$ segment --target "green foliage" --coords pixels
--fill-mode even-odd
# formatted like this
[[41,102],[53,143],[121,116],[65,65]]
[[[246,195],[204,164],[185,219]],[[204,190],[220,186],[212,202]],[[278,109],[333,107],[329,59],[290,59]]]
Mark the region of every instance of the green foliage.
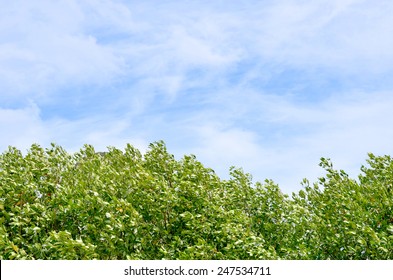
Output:
[[303,189],[290,197],[282,193],[278,185],[271,181],[252,183],[252,176],[232,166],[229,180],[222,180],[210,169],[203,166],[192,154],[177,160],[167,150],[163,141],[150,144],[148,151],[143,155],[131,145],[127,145],[124,151],[109,147],[107,152],[97,153],[91,145],[85,145],[78,153],[70,154],[54,143],[47,150],[34,143],[25,156],[15,148],[11,147],[0,155],[0,259],[207,259],[393,259],[393,161],[389,156],[379,157],[369,154],[368,167],[362,166],[362,173],[357,180],[350,179],[344,171],[336,171],[329,159],[321,159],[321,164],[327,175],[311,186],[306,179],[303,183]]

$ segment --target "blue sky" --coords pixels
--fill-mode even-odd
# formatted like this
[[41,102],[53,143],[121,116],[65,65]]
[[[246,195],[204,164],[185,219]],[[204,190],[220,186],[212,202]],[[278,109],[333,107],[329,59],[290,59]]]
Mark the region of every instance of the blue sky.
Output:
[[287,193],[300,190],[303,177],[313,182],[324,173],[318,165],[320,157],[330,157],[337,169],[342,169],[357,177],[369,151],[378,155],[393,154],[393,109],[393,1],[346,0],[312,1],[288,0],[262,1],[193,1],[45,0],[30,1],[16,0],[3,5],[0,14],[0,150],[4,151],[10,145],[26,151],[33,142],[46,147],[53,141],[74,153],[86,143],[93,144],[100,151],[111,145],[121,149],[129,142],[144,152],[151,141],[164,140],[169,150],[179,159],[185,154],[195,154],[204,165],[212,168],[223,178],[227,178],[229,167],[235,165],[252,174],[255,181],[272,179]]

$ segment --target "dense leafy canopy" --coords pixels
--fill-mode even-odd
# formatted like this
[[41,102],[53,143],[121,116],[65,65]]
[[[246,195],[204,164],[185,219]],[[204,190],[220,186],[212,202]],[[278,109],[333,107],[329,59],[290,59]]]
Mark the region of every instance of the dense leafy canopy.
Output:
[[251,176],[236,168],[230,168],[230,180],[222,180],[210,169],[206,168],[191,155],[178,160],[168,153],[164,142],[157,142],[150,145],[149,150],[143,155],[129,144],[124,151],[111,147],[104,153],[97,153],[91,145],[85,145],[78,153],[70,154],[55,144],[46,149],[33,144],[25,156],[12,146],[0,156],[0,259],[393,259],[393,162],[390,156],[379,157],[369,154],[368,167],[363,166],[358,180],[350,179],[344,171],[334,170],[330,160],[321,158],[321,164],[327,175],[312,185],[305,179],[303,183],[303,189],[290,197],[282,193],[277,185],[267,179],[264,183],[253,183]]

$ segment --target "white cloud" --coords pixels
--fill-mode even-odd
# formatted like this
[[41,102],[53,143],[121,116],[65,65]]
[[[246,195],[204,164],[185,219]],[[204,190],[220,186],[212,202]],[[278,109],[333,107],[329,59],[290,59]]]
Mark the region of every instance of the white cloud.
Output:
[[219,127],[215,127],[214,123],[210,125],[206,123],[196,128],[195,134],[199,139],[195,153],[201,156],[209,162],[222,164],[224,162],[228,163],[235,162],[239,164],[253,162],[257,162],[256,156],[261,154],[261,149],[257,142],[256,135],[252,132],[236,128],[228,129],[220,129]]
[[[172,98],[191,83],[195,86],[203,86],[228,78],[226,73],[245,60],[259,66],[254,74],[250,73],[251,69],[244,69],[244,78],[251,74],[255,79],[268,78],[269,74],[289,67],[328,69],[342,73],[360,73],[364,75],[391,70],[393,40],[391,35],[393,23],[390,16],[393,6],[389,1],[372,2],[368,1],[337,1],[312,2],[296,1],[275,1],[271,3],[248,2],[223,6],[208,2],[190,3],[183,5],[176,1],[169,1],[156,6],[149,3],[129,3],[117,1],[60,1],[55,3],[50,1],[37,1],[33,4],[27,1],[15,1],[5,8],[0,24],[3,57],[0,61],[2,90],[11,98],[18,93],[32,97],[52,94],[57,88],[68,84],[85,85],[109,84],[120,79],[136,79],[151,84],[151,92],[157,87]],[[199,81],[187,74],[198,69]]]
[[[9,144],[26,151],[34,141],[43,145],[55,142],[61,145],[71,152],[79,150],[86,143],[93,144],[97,150],[105,150],[108,145],[122,148],[129,142],[144,152],[149,142],[161,139],[166,140],[170,152],[180,156],[192,153],[206,166],[214,169],[223,178],[228,178],[228,169],[232,164],[252,174],[255,180],[273,179],[286,192],[297,191],[300,187],[300,181],[305,177],[313,181],[325,173],[318,165],[320,157],[330,157],[336,168],[345,170],[352,176],[358,176],[360,165],[365,163],[368,151],[380,155],[393,153],[390,141],[393,136],[390,121],[393,117],[391,109],[393,103],[392,92],[358,93],[339,95],[312,105],[306,105],[292,102],[286,97],[272,97],[269,102],[252,98],[241,104],[243,112],[258,119],[257,108],[267,117],[266,123],[251,122],[252,126],[244,127],[238,125],[237,117],[233,117],[234,108],[226,110],[224,103],[222,110],[216,111],[202,110],[199,115],[191,114],[188,119],[182,118],[168,122],[168,120],[155,115],[139,123],[133,117],[93,116],[72,121],[63,119],[41,120],[39,108],[33,104],[23,109],[1,109],[0,114],[0,130],[6,132],[0,141],[0,148],[4,151]],[[228,100],[229,107],[235,104]],[[283,113],[287,113],[280,118],[276,117]],[[262,111],[269,108],[268,112]]]
[[40,112],[38,107],[34,104],[29,105],[31,106],[21,109],[5,109],[0,107],[0,132],[1,130],[0,145],[1,151],[5,151],[8,146],[12,146],[20,148],[22,150],[26,149],[34,143],[38,143],[46,140],[47,135],[46,135],[44,126],[43,126],[39,116]]
[[122,118],[114,118],[110,116],[103,116],[99,117],[93,116],[72,121],[61,119],[53,120],[44,122],[50,142],[54,142],[66,148],[70,152],[78,151],[85,144],[90,144],[94,146],[97,151],[103,151],[107,150],[107,147],[112,146],[121,149],[125,147],[128,142],[137,148],[144,151],[149,143],[145,140],[143,132],[136,131],[132,125],[131,120]]
[[46,1],[27,2],[15,1],[5,8],[0,24],[0,33],[3,42],[0,46],[1,51],[0,62],[0,68],[3,74],[0,79],[1,89],[9,99],[22,97],[26,96],[32,98],[42,97],[43,93],[50,94],[62,86],[73,84],[99,84],[111,82],[115,75],[119,75],[123,66],[123,60],[115,55],[112,49],[98,44],[95,38],[84,32],[84,14],[80,7],[73,1],[62,1],[58,2]]
[[247,55],[261,61],[262,64],[272,64],[284,67],[299,67],[303,69],[314,68],[326,68],[337,72],[363,74],[391,70],[393,56],[389,50],[393,47],[392,31],[393,21],[389,15],[393,9],[391,1],[380,1],[376,3],[372,1],[342,1],[275,1],[268,4],[262,3],[248,14],[233,33],[239,36],[239,41],[243,43],[243,50]]
[[31,144],[36,143],[46,147],[52,142],[62,146],[69,152],[76,152],[85,144],[92,144],[98,151],[106,150],[108,146],[114,146],[118,148],[124,148],[127,143],[130,143],[136,147],[144,151],[148,145],[142,132],[137,131],[132,127],[130,119],[115,119],[110,116],[89,116],[85,118],[74,120],[58,119],[44,120],[40,115],[40,110],[37,105],[31,103],[29,106],[22,109],[4,109],[0,108],[0,131],[2,131],[2,136],[0,139],[0,148],[1,152],[5,151],[9,145],[17,148],[24,152],[30,148]]
[[187,134],[180,137],[188,144],[182,149],[178,149],[178,154],[193,153],[207,166],[213,168],[220,176],[227,178],[230,165],[237,166],[252,174],[255,180],[273,179],[285,192],[298,191],[303,178],[307,178],[314,183],[317,178],[324,175],[324,170],[318,166],[321,157],[330,157],[336,169],[343,169],[355,178],[360,174],[360,166],[366,163],[367,153],[371,152],[378,155],[392,154],[393,150],[390,143],[393,133],[390,123],[393,118],[392,108],[393,104],[392,92],[341,92],[319,102],[307,104],[299,103],[287,96],[265,96],[250,92],[241,94],[237,92],[227,94],[228,99],[223,98],[216,101],[221,104],[220,108],[202,110],[199,114],[194,114],[188,119],[173,123],[176,129]]

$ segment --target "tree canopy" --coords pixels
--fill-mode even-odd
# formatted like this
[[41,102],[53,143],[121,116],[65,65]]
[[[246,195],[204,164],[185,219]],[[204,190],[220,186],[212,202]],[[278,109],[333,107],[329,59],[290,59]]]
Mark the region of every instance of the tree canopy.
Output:
[[393,259],[393,162],[390,156],[375,156],[371,153],[357,180],[351,178],[342,170],[335,170],[330,160],[322,158],[320,164],[327,174],[311,185],[305,178],[301,191],[290,196],[282,193],[278,185],[269,180],[254,183],[251,176],[239,168],[231,167],[229,180],[222,180],[210,169],[205,167],[192,155],[186,155],[178,161],[168,152],[164,142],[158,141],[150,145],[145,155],[128,143],[123,151],[111,146],[106,153],[97,153],[92,145],[85,145],[79,152],[71,154],[53,143],[48,149],[34,143],[24,156],[18,148],[10,147],[0,155],[0,259],[9,259],[205,259],[285,259],[289,260],[302,259],[324,260],[329,259]]

